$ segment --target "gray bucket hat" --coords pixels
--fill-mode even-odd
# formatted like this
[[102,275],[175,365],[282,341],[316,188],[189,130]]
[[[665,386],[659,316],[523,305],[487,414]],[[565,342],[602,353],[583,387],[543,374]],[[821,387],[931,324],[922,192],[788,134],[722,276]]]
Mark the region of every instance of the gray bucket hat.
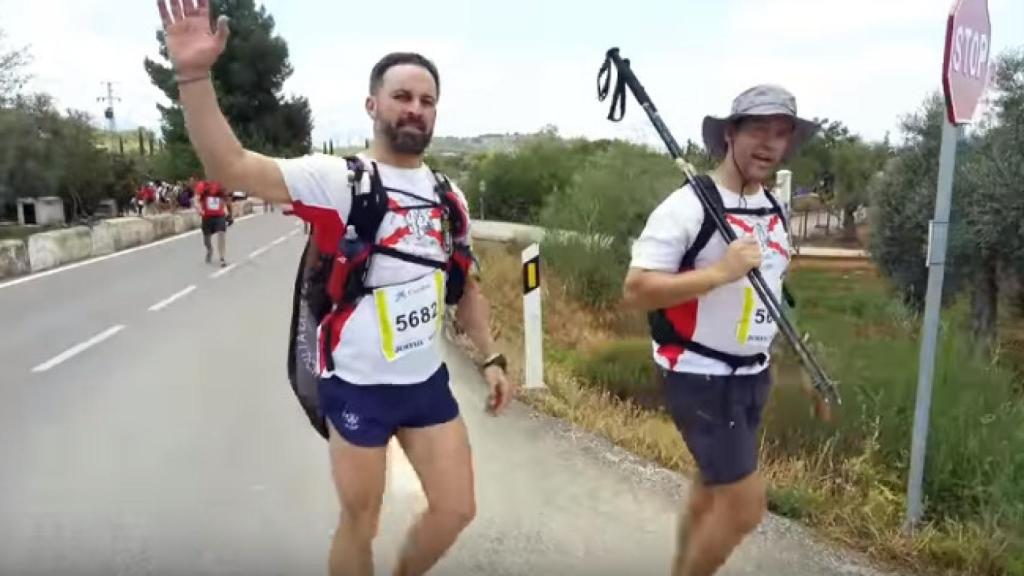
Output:
[[711,156],[717,159],[724,158],[726,151],[725,133],[728,126],[740,118],[748,116],[759,116],[782,115],[793,117],[795,123],[795,131],[789,146],[784,154],[783,160],[789,160],[795,151],[813,135],[820,128],[814,122],[798,117],[795,97],[783,87],[769,84],[765,84],[749,88],[734,99],[730,115],[724,118],[706,116],[703,121],[702,132],[706,149]]

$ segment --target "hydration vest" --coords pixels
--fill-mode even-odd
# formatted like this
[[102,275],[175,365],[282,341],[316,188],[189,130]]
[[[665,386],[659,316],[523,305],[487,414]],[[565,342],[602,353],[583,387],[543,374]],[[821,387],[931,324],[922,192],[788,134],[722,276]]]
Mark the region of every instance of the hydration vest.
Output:
[[[454,305],[461,299],[474,257],[468,246],[469,216],[445,174],[434,170],[436,200],[384,186],[375,162],[368,168],[359,157],[347,156],[352,203],[348,220],[340,227],[313,227],[299,263],[294,285],[287,368],[291,386],[314,428],[324,439],[328,438],[326,420],[319,407],[318,390],[321,368],[334,371],[333,350],[335,346],[333,324],[345,322],[355,309],[361,298],[374,290],[366,284],[373,255],[382,255],[444,271],[446,275],[445,304]],[[403,206],[402,210],[431,208],[441,211],[443,244],[447,258],[441,262],[377,243],[377,232],[385,216],[397,207],[388,199],[389,192],[415,198],[423,203],[412,206]],[[318,355],[323,364],[318,366]]]
[[[767,352],[738,353],[738,349],[760,346],[747,344],[751,323],[761,324],[774,322],[764,309],[757,309],[759,300],[746,278],[739,281],[746,285],[727,285],[702,296],[666,309],[653,310],[648,316],[651,335],[658,348],[656,352],[674,366],[683,353],[690,352],[719,361],[729,366],[734,372],[740,368],[762,365],[768,361]],[[785,215],[778,202],[769,191],[765,190],[771,208],[726,208],[714,181],[706,175],[697,176],[718,211],[731,223],[743,227],[748,225],[734,216],[773,216],[767,229],[768,239],[760,238],[759,243],[770,245],[770,249],[776,250],[789,261],[788,242],[781,244],[769,241],[777,221],[787,236],[789,230]],[[740,311],[740,321],[732,334],[733,325],[708,327],[718,331],[719,342],[724,341],[724,334],[729,333],[738,341],[742,337],[744,345],[736,344],[728,351],[695,339],[701,331],[697,328],[701,304],[708,306],[733,306]],[[694,269],[698,257],[718,232],[708,208],[705,205],[703,221],[694,242],[683,255],[679,267],[680,272]],[[746,290],[742,297],[736,298],[732,292],[741,289]],[[729,317],[715,318],[716,323],[728,323]],[[744,230],[764,235],[766,231]],[[770,282],[771,275],[761,271]],[[781,271],[778,281],[781,293]]]

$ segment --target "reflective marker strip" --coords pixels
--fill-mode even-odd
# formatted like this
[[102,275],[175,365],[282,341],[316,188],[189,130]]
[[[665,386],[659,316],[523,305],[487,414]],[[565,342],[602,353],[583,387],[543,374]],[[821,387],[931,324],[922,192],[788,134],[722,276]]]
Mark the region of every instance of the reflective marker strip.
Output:
[[523,263],[523,293],[526,294],[538,288],[540,284],[540,258],[537,256]]

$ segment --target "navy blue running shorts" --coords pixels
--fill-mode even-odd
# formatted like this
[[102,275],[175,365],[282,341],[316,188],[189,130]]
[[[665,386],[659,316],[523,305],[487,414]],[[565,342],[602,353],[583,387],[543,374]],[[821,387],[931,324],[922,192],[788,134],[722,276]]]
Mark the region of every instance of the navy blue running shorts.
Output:
[[771,386],[770,369],[760,373],[751,375],[721,376],[663,371],[666,406],[698,466],[702,482],[706,485],[728,485],[744,479],[758,469],[758,431]]
[[321,410],[339,434],[349,443],[364,447],[384,447],[399,428],[421,428],[446,423],[458,417],[459,408],[449,386],[449,374],[447,366],[443,364],[432,376],[422,383],[397,385],[355,385],[334,377],[320,380],[319,397]]

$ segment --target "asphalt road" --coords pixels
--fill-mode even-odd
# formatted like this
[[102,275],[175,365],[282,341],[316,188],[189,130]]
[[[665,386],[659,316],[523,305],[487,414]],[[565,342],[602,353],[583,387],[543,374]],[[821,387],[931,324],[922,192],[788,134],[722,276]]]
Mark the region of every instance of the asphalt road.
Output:
[[[277,213],[240,220],[229,230],[229,270],[204,264],[201,237],[196,233],[13,283],[0,284],[0,568],[0,575],[119,575],[123,574],[288,575],[326,574],[326,554],[338,512],[323,441],[309,427],[290,390],[284,368],[293,275],[304,237],[294,221]],[[517,404],[501,419],[484,415],[485,386],[465,356],[449,348],[455,390],[470,428],[477,477],[478,517],[434,574],[667,575],[684,482],[674,475],[639,461],[603,442]],[[795,525],[772,518],[751,538],[722,573],[726,575],[878,574],[814,541]],[[380,535],[375,546],[379,574],[387,574],[409,519],[425,504],[418,481],[399,449],[393,449]]]

